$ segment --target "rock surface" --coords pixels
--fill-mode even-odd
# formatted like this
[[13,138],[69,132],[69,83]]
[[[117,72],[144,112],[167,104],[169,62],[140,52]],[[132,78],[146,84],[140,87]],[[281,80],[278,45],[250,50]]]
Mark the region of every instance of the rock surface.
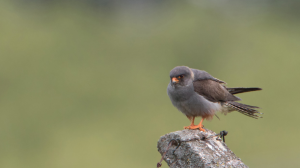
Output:
[[[157,146],[158,150],[162,156],[166,151],[164,159],[166,161],[170,168],[202,168],[217,167],[224,168],[222,167],[243,168],[248,167],[238,158],[214,132],[206,129],[206,132],[202,132],[198,130],[183,130],[169,133],[161,137],[158,142]],[[168,151],[166,152],[167,148],[169,143],[173,138],[177,141],[172,141],[171,145]],[[174,142],[180,142],[178,143],[172,143]],[[179,147],[176,149],[177,145]]]

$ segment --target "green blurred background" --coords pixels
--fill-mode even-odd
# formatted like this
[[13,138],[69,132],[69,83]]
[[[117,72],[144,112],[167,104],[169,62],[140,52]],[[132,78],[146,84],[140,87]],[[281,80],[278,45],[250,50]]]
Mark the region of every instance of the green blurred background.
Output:
[[[193,68],[205,70],[214,76],[227,82],[229,87],[262,87],[263,91],[239,95],[245,104],[261,106],[264,118],[256,120],[234,112],[227,115],[219,115],[221,120],[204,121],[205,127],[216,132],[226,129],[229,133],[226,139],[227,146],[250,167],[266,168],[271,167],[300,167],[299,122],[299,96],[300,30],[299,11],[296,1],[287,1],[283,4],[268,1],[252,3],[244,1],[173,1],[132,3],[100,3],[96,5],[75,1],[8,1],[2,0],[0,6],[0,168],[7,168],[130,168],[154,168],[161,157],[156,148],[158,139],[164,134],[182,129],[189,124],[189,120],[172,106],[166,93],[166,88],[169,81],[169,72],[174,66],[185,65]],[[169,167],[163,162],[163,168]]]

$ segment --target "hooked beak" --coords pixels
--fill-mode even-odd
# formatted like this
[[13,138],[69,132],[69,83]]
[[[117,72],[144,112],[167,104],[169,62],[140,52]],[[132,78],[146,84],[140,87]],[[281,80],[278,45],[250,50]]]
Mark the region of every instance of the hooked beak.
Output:
[[175,77],[172,78],[172,83],[173,85],[179,82],[179,80]]

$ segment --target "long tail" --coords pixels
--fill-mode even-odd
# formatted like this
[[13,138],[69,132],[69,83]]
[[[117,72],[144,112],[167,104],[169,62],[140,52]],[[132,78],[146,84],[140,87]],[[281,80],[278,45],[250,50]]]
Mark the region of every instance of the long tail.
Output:
[[256,106],[252,106],[244,104],[242,104],[237,102],[231,101],[229,101],[225,103],[225,105],[231,108],[235,111],[237,111],[245,115],[256,119],[261,118],[263,117],[256,115],[259,114],[264,114],[252,108],[260,108]]
[[248,88],[238,87],[236,88],[226,88],[231,94],[235,94],[247,92],[254,91],[263,90],[260,88],[255,87],[251,88]]

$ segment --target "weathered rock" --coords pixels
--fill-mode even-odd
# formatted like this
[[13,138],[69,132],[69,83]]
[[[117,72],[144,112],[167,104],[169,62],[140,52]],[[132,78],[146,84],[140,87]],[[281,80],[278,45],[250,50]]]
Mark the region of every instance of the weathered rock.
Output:
[[247,167],[226,145],[213,131],[206,129],[206,132],[202,132],[198,130],[185,130],[169,133],[161,137],[158,142],[157,148],[162,156],[166,151],[169,143],[171,139],[177,139],[177,142],[181,142],[178,148],[176,150],[176,143],[171,146],[170,147],[165,156],[164,159],[166,161],[170,168],[199,168],[220,167],[224,167],[243,168]]

